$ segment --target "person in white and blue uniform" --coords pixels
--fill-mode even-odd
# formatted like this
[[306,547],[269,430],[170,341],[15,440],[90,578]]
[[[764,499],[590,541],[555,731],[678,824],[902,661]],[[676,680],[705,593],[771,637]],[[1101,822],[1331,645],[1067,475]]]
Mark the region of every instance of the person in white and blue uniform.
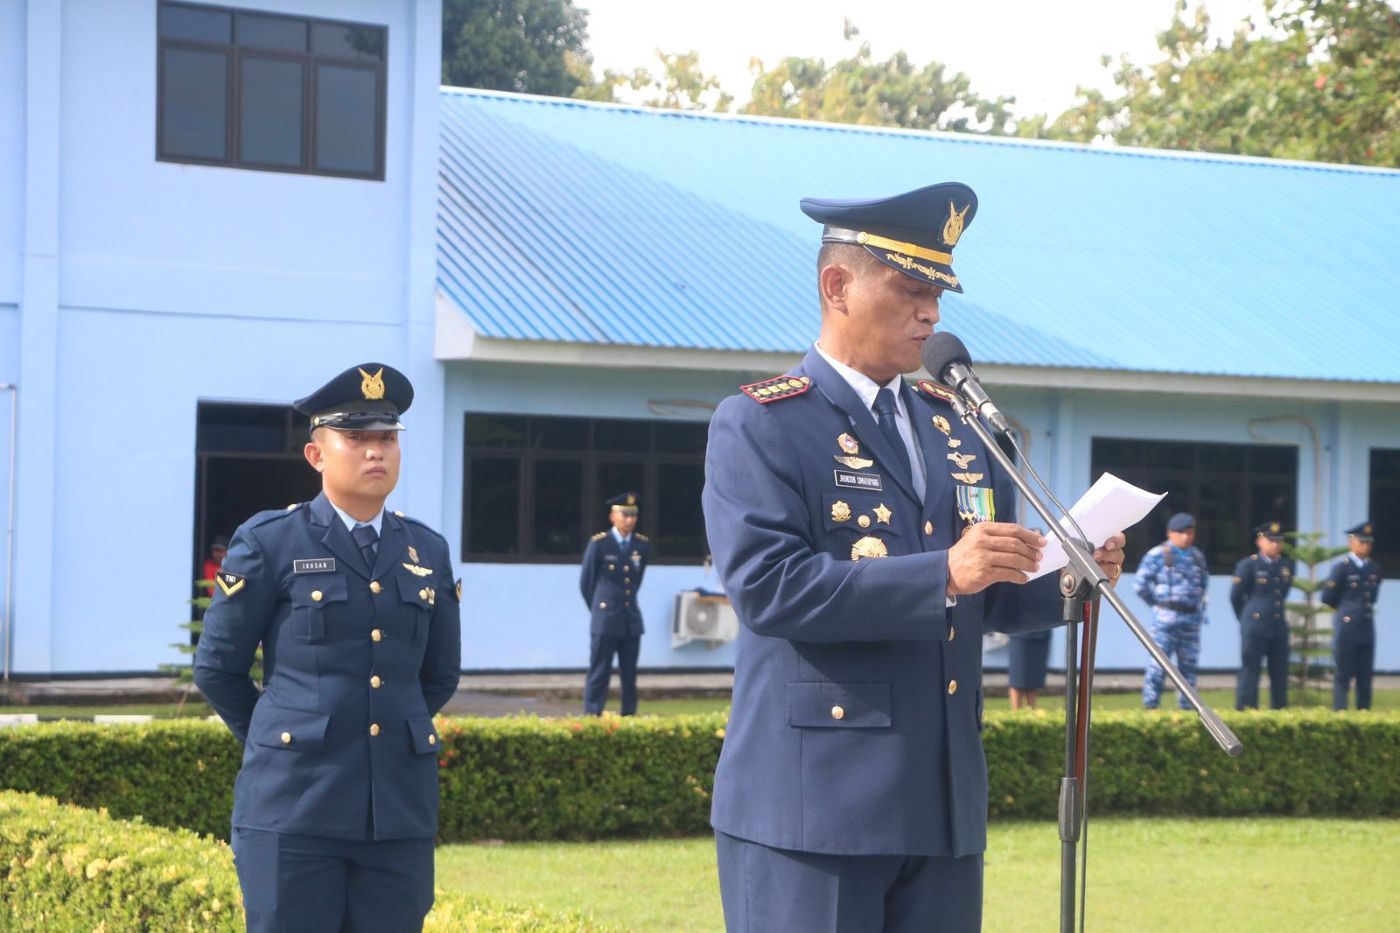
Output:
[[[933,331],[944,291],[961,291],[950,253],[976,212],[976,197],[968,186],[951,182],[873,201],[803,200],[801,209],[824,226],[818,262],[822,326],[818,342],[790,372],[751,384],[721,403],[711,420],[702,503],[716,567],[739,619],[731,712],[714,784],[712,815],[725,922],[730,933],[925,931],[979,930],[987,811],[987,775],[982,743],[982,632],[1051,628],[1062,616],[1055,574],[1024,584],[1042,556],[1045,538],[1016,524],[1011,486],[949,403],[947,390],[928,381],[911,388],[901,375],[919,369],[922,344]],[[1122,536],[1095,554],[1111,580],[1121,574]]]
[[[1169,519],[1167,527],[1168,540],[1147,552],[1136,574],[1135,589],[1138,596],[1152,608],[1152,638],[1167,656],[1174,659],[1178,669],[1192,686],[1196,687],[1200,647],[1200,641],[1209,581],[1208,566],[1204,553],[1194,546],[1196,521],[1190,513],[1177,513]],[[1144,708],[1157,709],[1160,703],[1165,671],[1152,660],[1146,670],[1142,696]],[[1184,696],[1178,696],[1180,709],[1191,709]]]
[[1323,586],[1320,601],[1333,609],[1334,685],[1334,710],[1347,709],[1351,682],[1356,681],[1356,709],[1369,709],[1371,705],[1375,643],[1374,608],[1381,580],[1379,565],[1371,558],[1375,530],[1369,520],[1347,529],[1349,553],[1335,564]]
[[1237,682],[1236,709],[1257,708],[1261,666],[1267,661],[1271,708],[1280,709],[1288,706],[1288,667],[1290,646],[1286,612],[1287,596],[1293,584],[1294,563],[1282,556],[1283,531],[1281,523],[1269,520],[1256,527],[1256,553],[1244,558],[1235,565],[1230,597],[1232,606],[1240,623],[1241,651],[1241,667]]
[[[303,455],[322,476],[322,492],[312,501],[254,515],[236,531],[219,572],[195,657],[195,683],[245,750],[233,793],[232,846],[250,931],[420,930],[434,899],[434,844],[438,811],[438,738],[432,718],[455,692],[460,672],[460,591],[453,583],[447,542],[430,527],[384,507],[400,476],[399,417],[412,403],[413,389],[404,375],[384,364],[368,363],[347,370],[293,406],[309,418],[311,434]],[[248,676],[258,647],[263,649],[263,689]]]
[[619,670],[621,715],[630,716],[637,712],[637,664],[644,625],[637,597],[650,556],[650,543],[646,536],[636,532],[639,510],[637,493],[629,491],[607,500],[610,530],[594,535],[585,550],[581,565],[580,588],[583,599],[590,612],[590,656],[584,694],[585,714],[601,716],[607,699],[614,656]]

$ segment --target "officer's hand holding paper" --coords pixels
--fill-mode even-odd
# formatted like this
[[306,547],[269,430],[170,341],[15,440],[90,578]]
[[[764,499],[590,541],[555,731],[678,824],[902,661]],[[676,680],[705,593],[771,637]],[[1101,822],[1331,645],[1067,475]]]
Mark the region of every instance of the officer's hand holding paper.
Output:
[[[1109,538],[1141,521],[1166,496],[1145,491],[1109,473],[1104,473],[1070,510],[1070,514],[1093,548],[1101,547]],[[1028,581],[1064,568],[1070,560],[1058,538],[1048,535],[1039,570],[1027,577]],[[1079,533],[1067,518],[1061,518],[1061,527],[1072,537],[1077,537]]]

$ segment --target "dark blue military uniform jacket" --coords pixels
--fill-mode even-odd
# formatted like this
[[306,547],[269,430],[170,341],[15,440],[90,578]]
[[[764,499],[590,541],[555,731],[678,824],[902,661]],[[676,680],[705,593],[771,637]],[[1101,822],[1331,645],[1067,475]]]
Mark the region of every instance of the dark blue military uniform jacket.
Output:
[[921,504],[870,410],[814,348],[768,405],[741,395],[724,400],[711,420],[703,500],[708,536],[725,589],[740,618],[732,709],[714,787],[712,824],[722,832],[769,846],[820,853],[966,855],[984,851],[988,778],[982,746],[982,629],[1044,629],[1059,623],[1060,606],[1053,573],[1027,586],[999,585],[946,606],[947,551],[966,526],[967,491],[993,496],[997,521],[1016,520],[1009,484],[1000,481],[980,443],[944,401],[905,386],[901,391],[926,465],[927,489]]
[[1375,640],[1374,627],[1374,607],[1380,584],[1380,567],[1373,559],[1366,559],[1360,567],[1347,556],[1336,563],[1324,584],[1321,594],[1321,601],[1335,610],[1333,624],[1334,642],[1338,644],[1373,644]]
[[1282,557],[1272,562],[1267,561],[1256,553],[1239,561],[1235,567],[1230,596],[1232,606],[1241,624],[1243,635],[1286,632],[1286,610],[1287,596],[1292,586],[1293,568],[1290,561]]
[[591,613],[590,634],[616,637],[639,636],[645,631],[637,596],[649,559],[650,543],[645,536],[634,533],[626,554],[612,532],[603,532],[593,537],[586,548],[581,567],[580,587],[583,598]]
[[[431,718],[455,692],[460,672],[459,608],[446,540],[425,525],[386,511],[374,567],[369,569],[340,517],[323,494],[310,503],[254,516],[236,531],[221,570],[221,582],[205,618],[195,662],[196,683],[246,750],[235,785],[234,827],[350,839],[424,838],[436,835],[438,799],[437,737]],[[247,675],[258,644],[263,645],[264,690],[260,695]]]

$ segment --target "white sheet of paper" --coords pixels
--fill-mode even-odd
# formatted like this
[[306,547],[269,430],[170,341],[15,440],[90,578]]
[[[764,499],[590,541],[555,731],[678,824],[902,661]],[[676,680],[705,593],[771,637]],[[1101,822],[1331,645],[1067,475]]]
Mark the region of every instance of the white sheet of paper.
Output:
[[[1138,523],[1164,498],[1165,494],[1155,494],[1139,488],[1109,473],[1104,473],[1069,511],[1093,547],[1099,547],[1112,536]],[[1048,540],[1039,571],[1029,576],[1027,580],[1034,580],[1046,574],[1060,570],[1068,564],[1068,556],[1060,542],[1051,535],[1046,535]],[[1073,526],[1067,519],[1062,518],[1060,524],[1072,536],[1078,536]]]

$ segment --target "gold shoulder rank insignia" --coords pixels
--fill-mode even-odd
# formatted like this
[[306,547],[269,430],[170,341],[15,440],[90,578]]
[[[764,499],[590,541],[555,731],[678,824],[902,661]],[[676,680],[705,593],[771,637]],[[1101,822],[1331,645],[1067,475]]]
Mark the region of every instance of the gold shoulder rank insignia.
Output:
[[955,393],[951,390],[930,380],[919,380],[917,384],[917,389],[927,395],[949,403],[953,402],[957,397]]
[[246,578],[236,574],[221,571],[215,575],[215,582],[226,598],[231,598],[246,587]]
[[650,541],[646,535],[639,533],[635,533],[634,537],[641,541]]
[[811,378],[807,376],[800,377],[785,375],[755,383],[741,386],[741,391],[752,399],[763,404],[803,394],[810,388]]
[[455,588],[455,592],[458,603],[461,603],[462,589],[462,581],[460,578],[456,581]]
[[591,537],[590,541],[597,541],[601,540],[607,536],[607,532],[599,532]]

